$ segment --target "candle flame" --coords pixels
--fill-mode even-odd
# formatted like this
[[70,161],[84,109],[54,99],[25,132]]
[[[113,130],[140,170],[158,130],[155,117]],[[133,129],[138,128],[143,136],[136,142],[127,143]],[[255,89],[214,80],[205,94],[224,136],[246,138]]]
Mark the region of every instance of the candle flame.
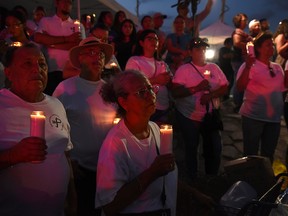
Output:
[[122,119],[120,118],[114,118],[113,123],[114,125],[118,124],[118,122]]
[[110,65],[110,67],[117,67],[117,64],[114,62],[113,61]]
[[9,45],[12,47],[21,47],[22,45],[22,43],[20,42],[14,42]]

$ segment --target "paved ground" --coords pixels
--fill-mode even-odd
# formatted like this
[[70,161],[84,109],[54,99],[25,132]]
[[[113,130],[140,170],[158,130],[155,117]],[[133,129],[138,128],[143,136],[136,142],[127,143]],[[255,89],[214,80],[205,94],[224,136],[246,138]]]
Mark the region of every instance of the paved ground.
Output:
[[[194,185],[204,192],[207,193],[216,199],[219,199],[227,189],[231,186],[231,182],[227,181],[224,170],[224,165],[228,162],[235,159],[242,157],[243,147],[241,125],[241,115],[233,113],[233,104],[231,98],[223,103],[221,108],[224,125],[224,130],[222,133],[223,142],[222,163],[220,170],[219,176],[215,177],[211,176],[204,176],[203,165],[203,159],[199,156],[199,162],[200,160],[199,168],[201,177],[197,180],[192,183],[187,176],[185,166],[184,147],[181,141],[181,136],[176,135],[174,142],[174,150],[179,170],[179,178],[189,183]],[[286,154],[288,142],[288,133],[284,121],[281,121],[281,132],[278,145],[274,156],[275,160],[279,160],[286,165]],[[261,181],[261,178],[265,178],[265,173],[259,177],[259,181]],[[199,153],[201,156],[201,148]]]

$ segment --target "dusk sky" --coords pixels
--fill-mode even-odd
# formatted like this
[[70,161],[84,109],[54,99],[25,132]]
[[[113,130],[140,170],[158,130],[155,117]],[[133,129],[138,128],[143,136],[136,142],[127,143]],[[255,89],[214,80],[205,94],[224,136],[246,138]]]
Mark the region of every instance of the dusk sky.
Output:
[[[248,15],[249,20],[256,19],[267,18],[269,21],[271,26],[271,30],[275,31],[278,25],[279,21],[283,20],[284,18],[288,18],[288,0],[226,0],[226,4],[229,9],[224,16],[224,22],[229,25],[233,27],[232,19],[235,14],[242,12]],[[168,32],[172,30],[171,28],[173,20],[177,14],[176,8],[171,8],[171,5],[177,3],[177,0],[140,0],[140,9],[139,11],[141,20],[143,15],[149,14],[150,15],[156,12],[160,12],[169,16],[164,23],[163,30]],[[201,28],[205,27],[219,19],[221,11],[222,0],[214,0],[214,5],[210,14],[202,24]],[[135,10],[136,6],[136,0],[115,0],[118,2],[134,14],[136,14]],[[200,12],[205,6],[208,0],[201,0],[197,11]]]

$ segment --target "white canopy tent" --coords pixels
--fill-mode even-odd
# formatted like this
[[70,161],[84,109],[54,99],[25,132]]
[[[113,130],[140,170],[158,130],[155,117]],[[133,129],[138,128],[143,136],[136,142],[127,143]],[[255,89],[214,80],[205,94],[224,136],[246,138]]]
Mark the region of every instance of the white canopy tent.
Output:
[[[125,12],[128,18],[134,21],[134,23],[138,25],[138,18],[124,7],[118,3],[114,0],[79,0],[80,2],[80,13],[82,14],[89,13],[93,14],[92,13],[96,14],[96,18],[100,13],[102,11],[107,10],[113,12],[111,13],[115,13],[120,10],[121,10]],[[4,7],[10,10],[11,9],[15,6],[17,5],[21,5],[25,7],[30,14],[31,15],[34,8],[38,6],[43,6],[46,10],[48,14],[49,15],[53,15],[55,12],[54,0],[1,0],[0,2],[0,6]],[[77,4],[77,0],[74,0],[72,10],[72,15],[71,13],[72,18],[77,19]]]
[[205,28],[200,31],[200,37],[203,38],[207,38],[210,45],[223,45],[224,40],[228,37],[231,37],[232,33],[234,30],[234,28],[228,25],[227,25],[219,20],[218,21]]
[[219,50],[223,45],[225,39],[232,36],[232,32],[234,31],[234,28],[228,25],[227,25],[220,20],[218,20],[218,21],[201,30],[200,33],[200,37],[203,38],[207,38],[211,49],[215,51],[215,55],[212,59],[212,60],[217,61],[218,57],[218,54]]

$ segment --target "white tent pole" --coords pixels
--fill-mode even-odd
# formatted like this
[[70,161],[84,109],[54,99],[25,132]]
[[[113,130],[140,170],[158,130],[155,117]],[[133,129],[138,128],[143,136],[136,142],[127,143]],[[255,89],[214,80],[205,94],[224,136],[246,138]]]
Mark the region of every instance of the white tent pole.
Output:
[[81,10],[80,5],[80,0],[77,0],[77,16],[80,23],[81,21],[81,17],[80,8]]

